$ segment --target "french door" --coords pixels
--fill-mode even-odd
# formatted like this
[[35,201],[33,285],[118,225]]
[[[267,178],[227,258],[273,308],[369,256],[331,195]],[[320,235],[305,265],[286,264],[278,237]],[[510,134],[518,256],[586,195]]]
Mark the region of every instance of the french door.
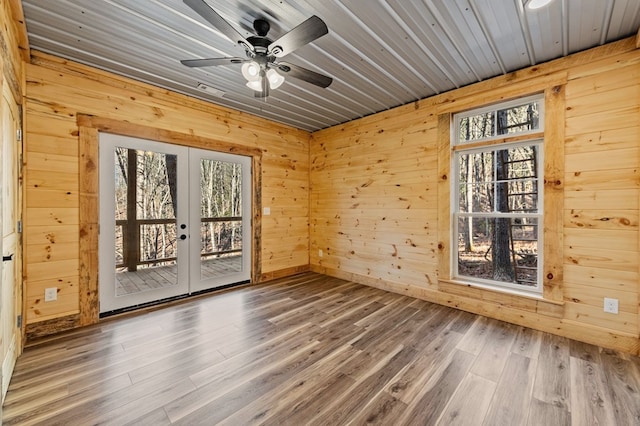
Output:
[[247,157],[168,144],[130,137],[101,133],[99,145],[100,165],[100,209],[99,268],[100,312],[108,312],[251,280],[251,159]]

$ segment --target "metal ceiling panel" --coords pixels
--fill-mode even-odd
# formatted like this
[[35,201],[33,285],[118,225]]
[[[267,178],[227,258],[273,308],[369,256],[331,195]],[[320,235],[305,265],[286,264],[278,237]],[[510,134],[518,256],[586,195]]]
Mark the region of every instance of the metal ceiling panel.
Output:
[[459,50],[446,34],[438,20],[425,5],[420,2],[409,2],[402,0],[389,0],[388,4],[393,11],[394,17],[401,22],[411,34],[409,39],[416,43],[424,55],[428,56],[431,60],[445,75],[445,84],[448,80],[455,88],[480,79],[474,74],[460,53]]
[[536,62],[533,57],[533,53],[528,46],[520,19],[512,19],[519,16],[517,2],[498,3],[490,0],[470,0],[469,4],[473,13],[473,19],[477,20],[502,71],[517,69],[531,65]]
[[[205,0],[245,38],[253,35],[252,22],[257,18],[267,19],[272,26],[268,38],[276,39],[313,15],[320,16],[330,29],[328,34],[286,56],[285,61],[331,76],[334,80],[330,87],[324,89],[290,77],[266,99],[255,98],[241,74],[239,65],[188,69],[179,62],[183,59],[245,56],[244,49],[228,39],[180,0],[22,0],[31,49],[42,51],[224,106],[311,131],[328,127],[400,105],[635,34],[640,26],[640,0],[555,0],[547,7],[532,12],[525,7],[525,0]],[[197,89],[198,83],[219,90],[222,96]]]
[[465,59],[465,62],[469,63],[481,80],[503,73],[501,66],[482,30],[480,23],[476,18],[468,1],[464,0],[444,1],[439,2],[428,0],[426,4],[431,4],[432,10],[437,10],[437,18],[449,37],[453,40]]
[[526,11],[523,6],[520,12],[524,22],[525,32],[530,38],[534,56],[534,62],[538,63],[561,57],[568,54],[568,46],[565,42],[564,27],[564,17],[562,1],[557,1],[547,7],[534,11]]
[[584,44],[595,45],[599,45],[602,37],[603,27],[604,23],[608,21],[607,17],[610,15],[607,11],[612,0],[568,0],[568,5],[569,27],[568,25],[569,48],[570,53],[581,51]]
[[624,34],[631,34],[638,31],[640,24],[640,1],[636,0],[618,0],[613,3],[613,10],[611,15],[605,42],[615,41]]

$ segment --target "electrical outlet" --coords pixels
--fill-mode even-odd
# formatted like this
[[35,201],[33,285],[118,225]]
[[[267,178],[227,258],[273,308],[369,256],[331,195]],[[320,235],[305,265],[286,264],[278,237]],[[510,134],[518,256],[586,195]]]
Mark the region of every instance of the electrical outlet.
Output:
[[604,298],[604,312],[606,312],[614,314],[618,314],[618,299],[608,298]]
[[59,290],[55,287],[51,288],[45,288],[45,294],[44,298],[45,302],[53,301],[57,300],[57,290]]
[[319,257],[323,257],[323,250],[321,249],[318,250],[318,255]]

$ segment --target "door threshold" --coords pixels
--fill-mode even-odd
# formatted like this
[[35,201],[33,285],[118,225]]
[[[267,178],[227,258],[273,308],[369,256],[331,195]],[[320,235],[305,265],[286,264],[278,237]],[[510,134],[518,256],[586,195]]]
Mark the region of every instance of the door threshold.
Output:
[[170,304],[174,302],[181,301],[216,292],[248,284],[250,284],[250,280],[246,280],[198,291],[188,294],[180,295],[143,303],[110,311],[100,313],[99,318],[101,319],[142,310],[153,307],[161,307]]

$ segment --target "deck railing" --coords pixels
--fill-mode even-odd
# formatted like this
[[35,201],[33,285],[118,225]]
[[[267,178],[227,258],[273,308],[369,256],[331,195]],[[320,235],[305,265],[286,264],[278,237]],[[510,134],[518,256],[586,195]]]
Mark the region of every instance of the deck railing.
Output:
[[[164,225],[174,225],[175,229],[170,232],[167,232],[168,240],[155,245],[161,244],[164,249],[170,247],[175,254],[175,245],[180,234],[186,234],[188,230],[179,230],[175,219],[137,219],[131,228],[128,220],[116,220],[116,227],[121,227],[122,249],[122,262],[116,262],[116,267],[120,268],[125,267],[130,271],[135,271],[137,267],[142,265],[159,264],[176,260],[176,256],[155,257],[152,259],[141,259],[141,250],[140,245],[141,241],[141,229],[143,226]],[[207,217],[201,219],[201,224],[208,223],[237,222],[241,222],[243,217]],[[201,252],[201,257],[217,256],[221,256],[243,252],[241,248],[230,249]],[[156,250],[156,254],[167,251],[167,250]],[[133,240],[134,244],[130,244]]]

